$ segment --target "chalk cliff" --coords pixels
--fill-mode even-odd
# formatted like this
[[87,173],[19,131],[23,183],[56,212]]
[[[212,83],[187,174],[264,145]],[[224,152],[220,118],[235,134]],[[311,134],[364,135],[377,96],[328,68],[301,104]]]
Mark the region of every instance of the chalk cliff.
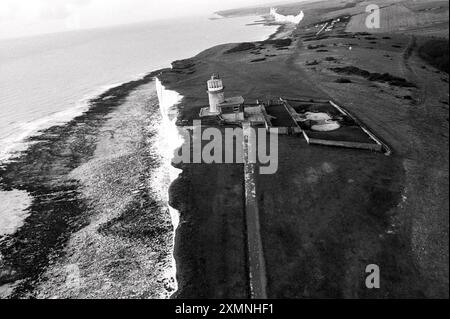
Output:
[[304,16],[304,12],[302,11],[297,15],[296,16],[292,15],[287,15],[287,16],[277,13],[277,9],[275,8],[271,8],[270,10],[270,14],[275,20],[275,21],[283,23],[291,23],[298,24],[303,20]]

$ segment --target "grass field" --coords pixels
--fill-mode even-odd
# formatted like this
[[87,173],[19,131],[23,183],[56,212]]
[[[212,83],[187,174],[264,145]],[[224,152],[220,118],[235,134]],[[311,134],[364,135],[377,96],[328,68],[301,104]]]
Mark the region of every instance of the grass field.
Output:
[[[274,175],[259,175],[256,180],[256,192],[260,212],[261,234],[267,270],[268,294],[270,298],[387,298],[448,297],[448,76],[425,64],[412,49],[410,32],[388,32],[384,34],[344,34],[344,22],[319,38],[315,37],[316,24],[344,14],[362,13],[369,2],[358,1],[354,7],[343,1],[324,1],[300,6],[307,16],[292,36],[293,43],[281,51],[272,44],[222,45],[205,51],[193,58],[193,71],[170,70],[163,73],[159,78],[167,88],[178,92],[185,97],[180,105],[180,118],[187,120],[197,117],[199,106],[208,104],[203,85],[212,73],[220,73],[227,87],[226,95],[243,95],[247,101],[276,99],[281,96],[333,100],[344,106],[393,149],[392,156],[365,151],[309,145],[302,137],[280,136],[278,170]],[[181,226],[177,236],[177,255],[180,297],[242,297],[246,295],[245,230],[242,221],[245,211],[242,194],[243,167],[218,165],[214,167],[199,165],[186,165],[173,194],[183,194],[175,207],[181,212]],[[397,31],[400,25],[422,32],[424,26],[415,26],[408,15],[425,16],[440,23],[442,31],[448,33],[448,27],[443,28],[441,18],[448,10],[433,3],[430,9],[424,1],[416,1],[409,7],[400,0],[375,1],[383,6],[397,5],[386,9],[383,19],[391,30]],[[376,262],[383,270],[382,289],[375,291],[365,289],[365,265]],[[353,67],[367,72],[367,77],[345,74],[351,83],[335,83],[342,76],[329,69]],[[416,84],[410,87],[397,86],[378,77],[370,77],[372,73],[389,74]],[[265,61],[250,63],[258,55],[265,56]],[[417,49],[422,45],[423,37],[417,37]],[[353,20],[353,26],[358,27],[357,15]],[[315,65],[307,65],[307,61],[316,61]],[[397,21],[399,12],[404,18]]]
[[[366,19],[368,15],[365,10],[361,10],[362,13],[352,17],[347,27],[347,32],[365,32],[382,33],[415,30],[419,27],[424,26],[428,26],[441,23],[443,21],[448,21],[448,1],[429,2],[421,1],[417,2],[405,1],[400,2],[396,1],[392,1],[392,4],[385,4],[381,5],[381,24],[379,29],[368,29],[366,26]],[[361,9],[364,9],[361,3]]]

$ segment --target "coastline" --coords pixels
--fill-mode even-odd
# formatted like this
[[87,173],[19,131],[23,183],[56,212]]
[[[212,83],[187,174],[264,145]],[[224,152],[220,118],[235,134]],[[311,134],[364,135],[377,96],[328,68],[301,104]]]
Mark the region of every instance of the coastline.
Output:
[[[171,185],[169,194],[170,205],[179,212],[180,222],[175,237],[174,257],[176,261],[178,289],[172,297],[176,299],[208,298],[247,299],[251,294],[248,283],[245,219],[245,203],[243,183],[243,165],[228,164],[180,164],[174,166],[182,171],[179,176]],[[198,105],[200,101],[207,103],[201,84],[188,84],[183,80],[184,76],[199,78],[197,67],[211,52],[220,52],[237,44],[223,44],[207,49],[195,56],[175,63],[176,67],[164,71],[158,78],[167,89],[177,92],[185,98],[177,105],[179,112],[179,122],[183,122],[183,118],[190,118],[193,114],[187,105],[191,104]],[[275,32],[269,35],[266,40],[254,42],[264,42],[282,38],[296,29],[280,25]],[[205,79],[217,70],[212,70],[205,75],[202,67],[201,79]],[[222,247],[221,251],[216,249]]]
[[[440,145],[448,144],[448,133],[444,132],[447,108],[421,110],[425,103],[407,102],[401,97],[408,94],[419,101],[421,92],[367,81],[355,76],[346,84],[339,83],[329,67],[339,64],[373,68],[364,58],[371,51],[363,37],[354,34],[351,54],[341,35],[318,39],[299,29],[288,48],[278,48],[268,41],[255,41],[259,49],[229,52],[237,43],[214,46],[186,60],[172,62],[174,67],[153,72],[142,79],[124,84],[93,100],[93,108],[66,125],[50,128],[41,136],[29,139],[34,143],[17,161],[0,168],[0,182],[8,188],[27,192],[34,198],[30,209],[35,213],[17,233],[0,241],[0,293],[11,289],[10,283],[16,282],[18,288],[7,296],[14,298],[94,297],[167,298],[249,298],[248,253],[246,249],[244,169],[242,165],[222,164],[189,164],[173,165],[182,172],[173,182],[167,195],[169,205],[179,212],[179,225],[174,235],[167,210],[163,210],[149,194],[152,162],[146,115],[152,107],[155,96],[149,88],[155,76],[166,89],[184,97],[177,107],[180,126],[196,118],[200,107],[208,104],[203,82],[214,73],[220,73],[226,84],[227,96],[242,95],[249,101],[275,99],[281,96],[335,99],[378,133],[394,148],[392,157],[358,150],[308,146],[304,140],[291,136],[281,136],[279,170],[274,176],[256,177],[257,200],[260,207],[262,238],[267,270],[267,289],[269,298],[389,298],[448,297],[448,244],[435,244],[430,238],[448,239],[448,217],[441,213],[448,200],[448,170],[441,166],[449,160]],[[383,289],[368,291],[364,285],[365,266],[373,262],[381,263],[383,271]],[[391,42],[403,44],[408,37],[400,35],[392,39],[378,39],[381,48],[387,45],[391,60],[402,66],[402,50],[393,49]],[[433,87],[441,75],[430,69],[426,72],[429,88],[436,96],[427,97],[429,105],[439,105],[440,84]],[[158,271],[169,267],[171,249],[176,260],[178,290],[174,292],[174,283],[166,280],[168,274]],[[281,27],[267,39],[274,40],[284,37],[286,30]],[[376,69],[392,68],[383,56],[378,59]],[[420,70],[424,63],[412,56],[410,69]],[[135,97],[146,105],[125,107]],[[158,270],[151,273],[140,272],[141,266]],[[404,77],[404,70],[385,70]],[[319,60],[315,66],[307,65],[311,58]],[[150,290],[140,289],[143,279]]]
[[[107,122],[103,125],[93,158],[70,173],[70,178],[79,180],[82,186],[81,191],[88,204],[89,225],[72,235],[64,250],[66,256],[58,260],[56,264],[49,266],[35,290],[38,298],[75,298],[79,299],[118,298],[160,299],[169,297],[175,288],[172,271],[172,245],[173,230],[164,189],[169,188],[166,184],[165,167],[166,158],[159,153],[156,145],[165,132],[160,130],[162,119],[159,112],[154,82],[149,82],[132,91],[127,100],[108,116]],[[67,282],[68,276],[72,282]]]
[[[64,255],[64,248],[72,234],[89,225],[92,216],[89,212],[89,203],[83,193],[83,184],[70,173],[93,159],[102,134],[102,127],[109,121],[109,116],[124,104],[131,93],[141,86],[151,83],[160,70],[151,73],[138,80],[132,81],[110,89],[90,101],[91,107],[84,113],[64,125],[51,127],[40,134],[29,138],[30,146],[17,157],[0,167],[1,187],[4,191],[16,190],[25,191],[32,197],[32,204],[27,208],[30,215],[25,221],[24,225],[13,234],[0,238],[0,265],[2,270],[0,274],[0,286],[8,298],[22,298],[33,297],[30,293],[34,291],[36,284],[46,269]],[[149,200],[144,197],[144,203]]]
[[[132,298],[168,298],[174,291],[174,282],[169,279],[167,273],[172,256],[164,253],[172,250],[172,236],[168,230],[168,220],[161,217],[159,224],[166,226],[151,225],[154,217],[138,216],[137,211],[155,208],[154,198],[143,193],[143,189],[150,191],[150,185],[142,186],[130,195],[114,194],[118,206],[107,209],[115,214],[106,213],[99,203],[107,206],[104,189],[98,189],[93,180],[106,177],[111,171],[120,172],[128,167],[107,156],[109,147],[111,152],[123,150],[123,146],[108,144],[108,139],[114,139],[115,129],[103,131],[117,117],[129,97],[141,88],[151,84],[155,76],[168,69],[152,71],[140,79],[134,80],[109,89],[88,101],[89,109],[67,123],[50,127],[26,139],[27,148],[18,152],[0,166],[0,188],[5,191],[17,190],[27,192],[33,201],[27,210],[30,216],[14,234],[0,237],[0,298],[117,298],[124,294]],[[143,237],[142,249],[147,249],[152,245],[161,246],[155,256],[166,256],[157,258],[162,266],[152,275],[147,274],[148,287],[152,287],[153,292],[139,290],[137,277],[123,285],[131,291],[121,291],[119,287],[96,287],[95,266],[102,266],[111,250],[127,247],[134,248],[132,244],[108,245],[98,236],[109,236],[117,237],[131,236],[134,244],[136,237]],[[107,180],[105,187],[107,192],[113,192],[112,184]],[[132,213],[128,218],[119,213],[127,209]],[[140,145],[134,153],[145,151],[145,145]],[[168,195],[173,200],[174,185]],[[123,281],[129,279],[122,268]],[[104,148],[105,154],[98,154],[98,148]],[[102,274],[106,281],[111,274]],[[119,268],[124,258],[117,260]],[[147,174],[135,173],[142,178]],[[82,252],[92,250],[83,257]],[[160,216],[170,217],[168,212]],[[114,275],[120,277],[120,269]],[[145,221],[149,226],[140,225]],[[134,253],[136,259],[140,253]]]

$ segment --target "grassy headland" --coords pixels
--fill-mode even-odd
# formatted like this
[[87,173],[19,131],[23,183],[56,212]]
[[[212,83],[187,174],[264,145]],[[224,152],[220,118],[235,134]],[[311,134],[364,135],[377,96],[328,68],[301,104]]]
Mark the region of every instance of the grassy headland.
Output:
[[[448,297],[448,85],[448,76],[423,63],[418,56],[415,37],[421,32],[416,27],[412,33],[391,31],[379,34],[345,31],[350,19],[342,17],[359,15],[365,9],[356,2],[332,8],[326,1],[285,10],[287,14],[304,8],[307,19],[290,36],[292,43],[282,47],[266,42],[222,45],[210,49],[189,60],[189,70],[168,70],[160,77],[164,85],[185,97],[180,105],[180,122],[189,123],[197,117],[201,107],[207,105],[207,96],[204,89],[205,81],[214,73],[219,73],[225,83],[227,96],[243,95],[247,101],[274,99],[281,97],[304,97],[333,99],[346,108],[393,148],[391,157],[365,151],[309,146],[301,138],[280,136],[279,170],[275,175],[258,177],[257,192],[261,214],[262,237],[267,267],[269,298],[383,298]],[[239,166],[221,165],[186,164],[176,188],[176,207],[180,210],[182,222],[177,238],[177,256],[180,284],[179,297],[247,297],[248,291],[241,281],[246,279],[245,250],[245,230],[242,224],[244,213],[242,194],[243,169]],[[382,268],[382,289],[369,291],[365,286],[365,266],[375,263]],[[315,37],[321,24],[341,17],[332,31]],[[346,72],[346,81],[334,70],[363,70],[363,76]]]

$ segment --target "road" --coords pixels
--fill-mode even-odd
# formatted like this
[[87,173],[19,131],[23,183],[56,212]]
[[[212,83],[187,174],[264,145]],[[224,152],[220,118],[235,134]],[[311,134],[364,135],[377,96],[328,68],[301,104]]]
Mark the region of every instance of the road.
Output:
[[261,237],[260,228],[259,211],[257,201],[256,192],[255,175],[256,163],[252,163],[249,159],[249,155],[252,150],[256,151],[256,145],[252,145],[251,141],[256,141],[256,136],[255,131],[249,123],[243,123],[243,145],[245,192],[245,215],[247,235],[250,290],[252,299],[267,299],[267,294],[266,290],[267,282],[264,256]]

